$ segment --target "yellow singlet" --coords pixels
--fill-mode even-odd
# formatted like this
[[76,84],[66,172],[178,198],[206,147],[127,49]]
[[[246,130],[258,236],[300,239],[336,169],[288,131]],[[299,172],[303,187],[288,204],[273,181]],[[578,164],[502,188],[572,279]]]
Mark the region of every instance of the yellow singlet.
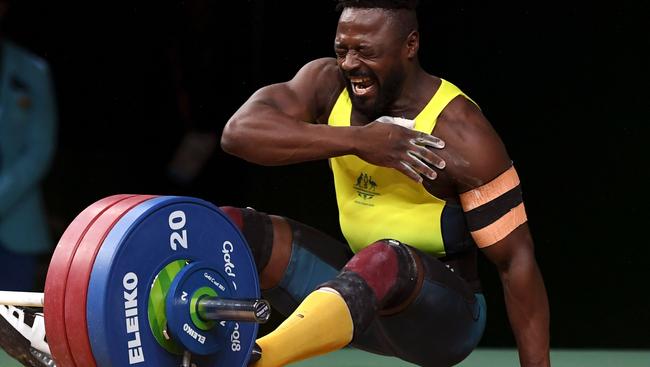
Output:
[[[342,232],[354,253],[380,239],[395,239],[438,257],[444,256],[450,251],[445,242],[456,242],[465,241],[468,233],[461,210],[448,210],[443,216],[446,206],[446,202],[429,194],[422,185],[411,180],[397,170],[372,165],[353,155],[347,155],[330,159],[334,180]],[[457,87],[443,79],[441,85],[432,98],[415,119],[414,129],[426,133],[431,133],[441,112],[448,103],[458,95],[464,95]],[[340,95],[328,119],[328,124],[332,126],[350,126],[352,103],[345,88]]]

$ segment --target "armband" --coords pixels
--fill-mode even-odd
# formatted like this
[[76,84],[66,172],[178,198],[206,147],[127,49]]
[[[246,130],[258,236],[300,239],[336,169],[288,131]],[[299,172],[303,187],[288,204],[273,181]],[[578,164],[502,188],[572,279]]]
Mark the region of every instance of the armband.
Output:
[[467,224],[473,238],[478,247],[488,247],[504,238],[527,220],[519,178],[513,165],[510,168],[488,183],[464,193],[460,194],[461,204],[465,213]]

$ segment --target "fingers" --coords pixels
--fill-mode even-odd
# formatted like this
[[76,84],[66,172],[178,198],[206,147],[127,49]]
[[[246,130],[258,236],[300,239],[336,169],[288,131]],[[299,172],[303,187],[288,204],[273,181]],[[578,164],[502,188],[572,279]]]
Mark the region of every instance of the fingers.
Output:
[[431,135],[421,133],[418,137],[409,140],[410,146],[407,152],[408,160],[401,162],[404,167],[403,173],[417,182],[422,183],[422,176],[426,177],[430,180],[435,180],[437,177],[437,172],[431,166],[440,169],[445,169],[446,163],[444,160],[427,147],[433,147],[439,149],[444,148],[445,144],[443,140]]
[[410,142],[415,145],[424,146],[428,146],[440,149],[443,149],[446,143],[441,139],[432,135],[420,133],[417,138],[411,140]]
[[436,153],[436,149],[441,149],[445,148],[445,142],[440,138],[404,127],[394,122],[389,124],[383,123],[379,120],[365,126],[368,137],[367,141],[384,141],[385,149],[377,150],[375,145],[370,145],[365,149],[361,148],[357,155],[368,162],[376,165],[395,168],[402,173],[416,182],[421,183],[424,177],[434,181],[438,175],[434,169],[444,169],[446,165],[445,161]]
[[403,161],[400,162],[400,167],[397,168],[399,171],[411,179],[419,183],[422,183],[422,176],[416,171],[407,163]]
[[[420,183],[423,181],[423,176],[431,180],[436,180],[438,173],[423,161],[425,161],[424,157],[419,156],[417,152],[411,151],[407,151],[407,160],[401,160],[399,166],[395,168],[414,181]],[[442,164],[438,163],[438,165],[444,168],[444,161],[440,160]]]
[[437,154],[433,152],[429,149],[419,146],[412,146],[408,152],[420,159],[423,163],[434,166],[439,169],[444,169],[446,166],[446,162]]
[[420,175],[424,176],[432,180],[437,177],[437,173],[428,165],[424,162],[424,158],[420,156],[415,152],[410,151],[406,153],[409,156],[410,160],[406,163],[414,170]]
[[[407,152],[407,154],[410,159],[406,162],[401,162],[410,169],[405,174],[417,182],[421,182],[423,176],[431,180],[437,179],[437,172],[430,166],[434,166],[438,169],[444,169],[447,163],[439,156],[426,147],[431,146],[440,149],[444,148],[444,141],[436,137],[430,135],[422,134],[420,137],[410,140],[410,148]],[[413,176],[414,171],[418,176],[417,180]]]

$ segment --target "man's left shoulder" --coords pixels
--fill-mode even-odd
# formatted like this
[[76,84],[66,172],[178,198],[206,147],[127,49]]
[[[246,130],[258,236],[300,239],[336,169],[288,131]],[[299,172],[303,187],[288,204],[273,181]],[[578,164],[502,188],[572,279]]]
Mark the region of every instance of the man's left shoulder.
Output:
[[438,118],[438,123],[446,135],[458,136],[464,139],[475,137],[480,137],[486,134],[490,136],[495,133],[490,123],[476,103],[463,94],[458,94],[449,102],[441,112]]
[[454,178],[458,185],[459,191],[463,192],[488,182],[506,169],[512,163],[503,143],[497,132],[475,103],[460,93],[445,108],[439,116],[434,134],[444,140],[446,144],[446,153],[442,153],[448,165],[445,169],[450,176]]

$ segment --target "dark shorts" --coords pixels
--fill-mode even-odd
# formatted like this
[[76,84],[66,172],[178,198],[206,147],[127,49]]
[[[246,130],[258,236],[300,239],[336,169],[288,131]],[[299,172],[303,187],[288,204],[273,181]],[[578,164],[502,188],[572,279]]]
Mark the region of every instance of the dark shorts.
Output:
[[[450,285],[426,276],[421,291],[412,303],[404,310],[389,316],[378,316],[361,337],[355,339],[351,345],[356,348],[379,354],[393,356],[423,366],[451,366],[460,362],[476,347],[482,335],[486,320],[486,307],[483,295],[479,293],[462,294],[456,290],[458,284]],[[275,309],[286,316],[290,314],[304,298],[321,284],[334,278],[343,264],[338,268],[322,260],[314,251],[294,244],[290,261],[284,277],[278,287],[264,291],[264,297],[271,302]],[[429,267],[444,268],[443,264],[435,258],[423,254]]]

